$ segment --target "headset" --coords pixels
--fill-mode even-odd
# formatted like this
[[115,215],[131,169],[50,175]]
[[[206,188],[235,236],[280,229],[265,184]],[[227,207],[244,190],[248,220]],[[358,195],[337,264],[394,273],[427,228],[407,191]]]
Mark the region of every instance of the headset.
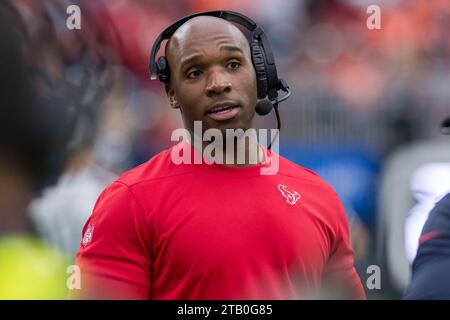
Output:
[[[278,104],[288,98],[291,94],[288,85],[285,80],[278,78],[277,71],[273,54],[267,38],[262,28],[249,18],[239,13],[231,11],[208,11],[187,16],[177,21],[165,29],[157,38],[151,50],[149,67],[151,80],[159,79],[163,83],[169,83],[170,72],[168,62],[165,56],[160,56],[156,63],[156,55],[161,45],[162,41],[169,39],[179,27],[192,18],[200,16],[209,16],[221,18],[230,22],[242,25],[252,33],[252,38],[250,45],[252,62],[256,73],[257,89],[257,95],[260,100],[256,105],[256,113],[260,115],[266,115],[274,108],[276,113],[278,128],[279,131],[281,125],[278,110]],[[277,92],[281,90],[285,92],[284,96],[279,97]]]

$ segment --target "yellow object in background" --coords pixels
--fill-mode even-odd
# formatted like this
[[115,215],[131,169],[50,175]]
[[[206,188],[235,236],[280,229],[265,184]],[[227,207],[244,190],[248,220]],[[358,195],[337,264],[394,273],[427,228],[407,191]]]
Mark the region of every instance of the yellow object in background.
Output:
[[66,299],[68,291],[66,285],[66,280],[70,275],[65,272],[70,263],[70,259],[62,253],[57,250],[46,245],[40,239],[26,235],[16,235],[14,236],[0,237],[0,300],[11,299],[41,300]]

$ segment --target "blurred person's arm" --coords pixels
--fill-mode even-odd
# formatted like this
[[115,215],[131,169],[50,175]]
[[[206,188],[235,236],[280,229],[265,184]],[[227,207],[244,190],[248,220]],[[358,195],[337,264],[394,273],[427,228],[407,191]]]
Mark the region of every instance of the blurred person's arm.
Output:
[[148,227],[143,218],[142,210],[128,186],[120,182],[113,182],[100,196],[95,206],[91,216],[86,223],[83,232],[83,237],[77,257],[76,264],[81,269],[81,289],[71,290],[70,297],[76,299],[150,299],[151,282],[151,254],[149,246],[150,241]]
[[450,277],[448,276],[450,268],[450,194],[447,194],[434,208],[430,213],[429,217],[423,229],[419,242],[419,248],[413,266],[412,280],[405,292],[404,299],[410,299],[414,300],[425,299],[450,299]]

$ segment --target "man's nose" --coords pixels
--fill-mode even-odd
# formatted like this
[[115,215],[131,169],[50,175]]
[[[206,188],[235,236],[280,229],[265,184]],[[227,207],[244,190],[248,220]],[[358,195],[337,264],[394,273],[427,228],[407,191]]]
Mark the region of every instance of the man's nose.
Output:
[[205,89],[207,95],[210,96],[218,95],[231,92],[232,88],[231,82],[227,79],[226,75],[222,72],[218,71],[211,74],[208,80],[208,83]]

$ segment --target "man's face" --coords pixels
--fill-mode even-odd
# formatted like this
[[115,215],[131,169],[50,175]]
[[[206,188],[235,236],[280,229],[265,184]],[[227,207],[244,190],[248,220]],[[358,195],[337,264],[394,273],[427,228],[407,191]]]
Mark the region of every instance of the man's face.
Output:
[[236,27],[222,19],[207,17],[198,17],[188,22],[179,29],[170,40],[166,50],[166,54],[169,63],[171,80],[170,85],[166,87],[167,94],[172,105],[181,109],[183,119],[185,127],[192,132],[194,127],[194,121],[202,121],[203,131],[212,128],[216,128],[222,131],[229,128],[234,129],[240,128],[245,130],[251,127],[257,99],[256,76],[251,60],[249,45],[245,37]]

